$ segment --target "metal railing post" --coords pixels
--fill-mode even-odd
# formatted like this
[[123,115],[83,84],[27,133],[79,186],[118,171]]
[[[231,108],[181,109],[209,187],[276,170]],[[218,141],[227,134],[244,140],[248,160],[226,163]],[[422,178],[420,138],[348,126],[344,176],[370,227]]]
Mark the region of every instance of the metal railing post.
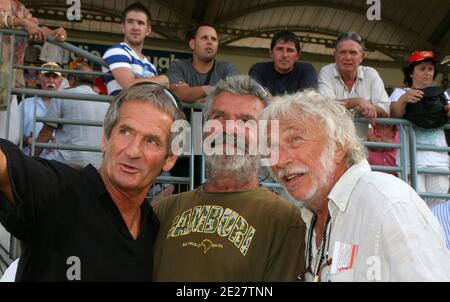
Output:
[[[190,190],[194,190],[194,181],[195,175],[194,171],[195,167],[195,160],[194,162],[195,156],[194,140],[194,136],[195,130],[193,129],[191,130],[190,143],[190,147],[189,166],[190,170],[189,172],[190,184],[189,182]],[[193,125],[194,122],[194,108],[190,108],[190,120]]]
[[417,152],[416,137],[415,132],[412,125],[410,125],[409,128],[409,142],[410,162],[410,168],[411,182],[411,186],[413,189],[417,191],[417,173],[416,158]]

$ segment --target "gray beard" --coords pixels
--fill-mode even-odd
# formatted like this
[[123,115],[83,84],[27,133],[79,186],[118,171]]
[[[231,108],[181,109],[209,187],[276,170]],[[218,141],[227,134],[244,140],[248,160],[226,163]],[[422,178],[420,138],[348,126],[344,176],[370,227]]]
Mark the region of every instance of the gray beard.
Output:
[[207,173],[207,177],[209,181],[217,181],[224,178],[232,178],[240,182],[247,182],[252,180],[252,178],[255,178],[259,165],[259,157],[255,156],[243,155],[213,155],[209,156],[205,156],[206,169]]

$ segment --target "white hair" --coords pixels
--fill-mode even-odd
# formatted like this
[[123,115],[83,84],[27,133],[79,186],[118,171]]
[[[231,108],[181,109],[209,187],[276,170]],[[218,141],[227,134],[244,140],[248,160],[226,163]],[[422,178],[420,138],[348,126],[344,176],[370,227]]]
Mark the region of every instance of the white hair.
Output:
[[309,119],[316,124],[323,126],[325,131],[325,140],[328,144],[324,149],[336,151],[336,147],[342,147],[346,152],[345,157],[347,168],[365,159],[365,154],[364,149],[356,133],[355,126],[350,112],[340,103],[334,100],[325,98],[315,90],[308,90],[295,94],[275,97],[269,106],[263,112],[261,120],[270,120],[295,119],[302,123]]

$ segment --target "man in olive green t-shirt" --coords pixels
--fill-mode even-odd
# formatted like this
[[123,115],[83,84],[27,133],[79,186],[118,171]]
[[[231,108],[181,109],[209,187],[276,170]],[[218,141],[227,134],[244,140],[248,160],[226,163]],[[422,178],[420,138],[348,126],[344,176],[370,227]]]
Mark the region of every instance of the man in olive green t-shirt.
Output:
[[[153,281],[295,281],[304,268],[305,226],[301,219],[299,210],[293,205],[264,188],[260,187],[257,178],[259,163],[258,157],[245,152],[246,155],[206,155],[207,182],[195,190],[160,200],[154,205],[154,210],[162,223],[155,245]],[[216,126],[208,137],[216,137],[229,134],[235,139],[244,139],[247,152],[250,142],[254,141],[251,136],[256,134],[249,131],[243,136],[233,128],[233,134],[218,130],[221,124],[226,129],[226,121],[251,121],[258,122],[260,115],[270,97],[261,86],[247,76],[238,76],[229,78],[218,83],[215,89],[208,94],[204,114],[206,120],[216,122]],[[228,139],[224,138],[220,146],[221,150],[233,148],[236,152],[240,144],[227,145]]]

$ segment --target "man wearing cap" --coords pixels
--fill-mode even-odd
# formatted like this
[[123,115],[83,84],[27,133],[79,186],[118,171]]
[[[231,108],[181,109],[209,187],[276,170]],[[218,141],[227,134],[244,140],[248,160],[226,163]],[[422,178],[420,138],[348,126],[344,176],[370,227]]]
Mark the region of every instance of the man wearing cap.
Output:
[[[45,122],[43,127],[36,142],[48,142],[55,132],[55,140],[57,144],[96,147],[100,146],[101,139],[103,131],[101,127],[84,126]],[[103,121],[109,105],[108,103],[78,100],[67,100],[55,98],[50,102],[46,115],[47,118],[62,118],[76,120]],[[97,168],[101,167],[102,155],[100,152],[92,152],[72,150],[54,150],[59,155],[55,159],[69,164],[73,166],[84,167],[91,164]],[[73,74],[74,87],[63,91],[66,93],[91,95],[97,95],[93,88],[94,82],[94,76],[85,74]],[[76,67],[75,70],[87,72],[92,72],[92,68],[84,63]],[[35,148],[35,155],[40,155],[43,149]]]
[[[351,32],[346,32],[339,35],[337,39],[334,53],[335,63],[324,66],[319,73],[318,82],[318,90],[324,97],[337,100],[343,103],[349,110],[354,111],[366,118],[373,123],[377,117],[389,117],[390,107],[389,98],[385,90],[384,84],[376,70],[370,67],[361,66],[365,54],[363,40],[357,33]],[[367,134],[368,128],[367,124],[357,123],[357,134],[362,139],[367,139]]]
[[148,9],[143,5],[137,2],[125,8],[122,17],[121,30],[124,35],[124,42],[113,46],[106,51],[102,58],[109,64],[108,68],[102,66],[102,71],[106,73],[112,72],[113,77],[105,77],[105,81],[109,95],[117,95],[120,91],[140,82],[154,82],[165,86],[169,86],[168,79],[165,75],[158,76],[157,71],[155,66],[149,62],[142,52],[145,40],[151,33],[151,15]]
[[[51,99],[50,97],[40,97],[36,96],[34,97],[26,98],[19,104],[19,113],[21,118],[23,118],[23,136],[24,134],[23,143],[24,146],[23,151],[26,155],[31,155],[32,140],[36,138],[43,126],[42,122],[37,122],[34,128],[33,117],[43,117],[47,114],[47,109],[50,103]],[[57,71],[51,71],[47,70],[40,73],[39,80],[42,90],[53,91],[58,91],[59,88],[63,79],[61,72]],[[48,62],[41,65],[41,67],[51,69],[62,69],[56,62]],[[44,158],[53,159],[55,154],[46,150],[40,156]]]
[[272,39],[269,52],[273,62],[269,62],[257,63],[250,68],[249,75],[255,79],[270,91],[272,95],[282,95],[286,93],[291,94],[305,89],[317,87],[317,78],[315,69],[310,63],[298,62],[300,55],[300,42],[298,38],[293,32],[287,31],[281,31],[274,35]]

